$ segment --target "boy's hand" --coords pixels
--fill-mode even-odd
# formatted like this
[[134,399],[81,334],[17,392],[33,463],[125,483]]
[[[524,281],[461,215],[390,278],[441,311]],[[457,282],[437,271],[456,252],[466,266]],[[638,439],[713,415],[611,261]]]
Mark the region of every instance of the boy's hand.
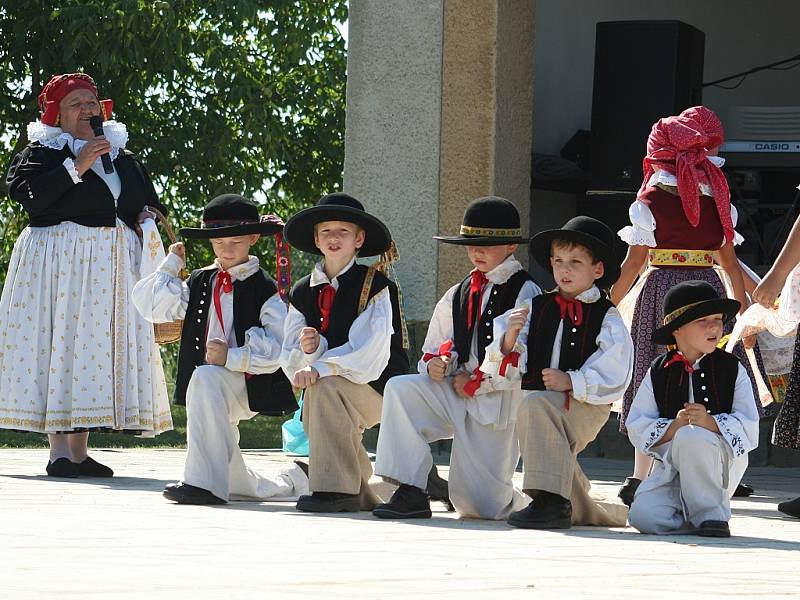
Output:
[[452,383],[452,387],[456,394],[463,399],[468,399],[472,397],[463,390],[465,385],[472,380],[473,377],[470,373],[462,372],[457,374],[453,378]]
[[527,317],[530,310],[526,307],[522,307],[513,310],[510,314],[507,326],[507,330],[504,335],[503,341],[501,345],[501,352],[505,355],[509,354],[513,349],[521,330],[527,322]]
[[542,370],[543,382],[547,390],[563,392],[572,390],[572,384],[571,379],[567,373],[557,369],[547,368]]
[[226,364],[228,349],[228,344],[223,340],[219,338],[213,338],[206,343],[206,355],[205,360],[207,364],[214,365],[223,366]]
[[[662,436],[657,443],[654,444],[654,448],[672,440],[678,429],[689,424],[688,412],[684,409],[681,409],[669,425]],[[683,406],[689,406],[687,403]]]
[[683,410],[678,413],[685,412],[688,424],[701,427],[713,432],[718,433],[719,431],[716,421],[706,409],[704,405],[697,403],[691,404],[685,402]]
[[297,388],[304,389],[315,384],[319,377],[318,371],[314,368],[310,366],[296,371],[293,378],[293,385]]
[[312,354],[317,351],[320,343],[320,337],[319,333],[315,328],[309,327],[303,327],[300,333],[299,342],[304,353],[308,354]]
[[185,245],[181,242],[177,242],[170,245],[168,249],[169,252],[174,254],[178,256],[181,260],[185,262]]
[[429,376],[435,381],[440,381],[444,378],[450,359],[448,356],[439,356],[437,357],[433,357],[427,364],[427,369]]

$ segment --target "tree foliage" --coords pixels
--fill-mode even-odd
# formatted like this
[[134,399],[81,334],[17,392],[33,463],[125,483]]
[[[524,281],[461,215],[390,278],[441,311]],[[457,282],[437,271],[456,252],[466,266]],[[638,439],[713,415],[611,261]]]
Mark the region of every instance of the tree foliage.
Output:
[[[13,155],[27,144],[25,125],[37,117],[36,96],[53,73],[84,71],[95,77],[102,98],[111,97],[115,103],[114,118],[127,124],[130,134],[128,147],[143,159],[178,225],[197,222],[203,205],[218,193],[234,191],[265,200],[268,210],[285,216],[314,201],[322,193],[341,188],[345,97],[345,44],[337,26],[347,20],[346,0],[82,0],[29,0],[4,3],[0,10],[0,71],[6,84],[0,87],[0,159],[5,171]],[[12,244],[25,221],[20,208],[3,195],[0,211],[4,229],[0,266],[4,273]],[[199,245],[195,250],[199,263],[209,256]]]

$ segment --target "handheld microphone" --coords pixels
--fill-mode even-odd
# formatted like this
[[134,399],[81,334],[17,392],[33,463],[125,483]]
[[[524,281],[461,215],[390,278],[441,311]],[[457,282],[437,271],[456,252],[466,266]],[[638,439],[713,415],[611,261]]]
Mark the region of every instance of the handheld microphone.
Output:
[[[89,121],[90,126],[92,129],[95,136],[103,136],[104,134],[101,117],[97,116],[92,116]],[[100,156],[105,174],[110,174],[114,172],[114,168],[109,153],[106,153]]]

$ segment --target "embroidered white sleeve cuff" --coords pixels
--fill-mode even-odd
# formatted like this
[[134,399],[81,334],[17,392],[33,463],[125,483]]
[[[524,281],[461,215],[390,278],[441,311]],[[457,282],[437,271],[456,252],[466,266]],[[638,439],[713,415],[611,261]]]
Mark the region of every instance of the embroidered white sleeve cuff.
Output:
[[572,388],[571,395],[577,400],[581,402],[586,402],[588,398],[588,394],[586,380],[584,374],[579,371],[566,371],[572,383]]
[[646,454],[658,458],[663,458],[665,451],[669,448],[671,444],[667,443],[656,445],[664,435],[672,420],[665,418],[657,418],[644,433],[645,436],[642,451]]
[[713,416],[722,436],[731,448],[735,457],[742,456],[754,448],[748,447],[746,438],[742,435],[743,433],[741,425],[738,420],[726,413],[721,413]]
[[70,176],[74,184],[77,184],[83,182],[75,166],[74,161],[70,158],[66,158],[62,163],[65,168]]

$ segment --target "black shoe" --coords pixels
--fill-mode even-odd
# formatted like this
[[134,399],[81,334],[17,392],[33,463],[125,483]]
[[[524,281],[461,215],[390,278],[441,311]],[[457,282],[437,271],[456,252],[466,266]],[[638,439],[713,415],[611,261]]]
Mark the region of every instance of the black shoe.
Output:
[[301,469],[307,478],[309,477],[309,468],[308,463],[305,462],[300,460],[294,460],[293,462]]
[[372,512],[374,516],[385,519],[402,519],[431,518],[430,501],[427,493],[419,488],[410,485],[402,484],[397,489],[388,503],[380,504],[374,508]]
[[626,506],[630,507],[632,504],[634,499],[635,493],[642,481],[640,478],[628,477],[618,491],[618,496]]
[[447,505],[448,511],[453,512],[455,509],[449,497],[448,486],[448,481],[439,476],[436,465],[434,464],[429,472],[426,490],[429,496],[430,500],[442,502]]
[[85,460],[77,464],[80,476],[97,477],[113,477],[113,470],[110,468],[102,464],[87,456]]
[[168,499],[179,504],[198,505],[219,505],[226,504],[226,501],[216,496],[207,490],[181,482],[173,484],[168,484],[163,491],[163,495]]
[[784,502],[778,504],[777,509],[781,512],[785,514],[796,518],[800,518],[800,497],[799,497],[792,500]]
[[61,457],[52,462],[48,462],[46,469],[47,475],[52,477],[67,478],[77,478],[80,474],[78,465],[72,462],[67,457]]
[[570,529],[572,524],[572,510],[571,501],[556,494],[543,491],[539,491],[531,503],[524,509],[511,513],[508,519],[508,524],[516,527],[528,529]]
[[705,537],[717,537],[721,538],[726,537],[730,537],[731,535],[728,523],[724,521],[711,520],[707,520],[702,522],[696,532],[697,535]]
[[300,496],[296,505],[296,509],[304,512],[325,513],[356,512],[360,512],[360,498],[358,494],[348,494],[332,492],[313,492],[312,494]]
[[735,497],[748,497],[754,493],[754,489],[751,485],[744,483],[740,483],[737,487],[732,496]]

